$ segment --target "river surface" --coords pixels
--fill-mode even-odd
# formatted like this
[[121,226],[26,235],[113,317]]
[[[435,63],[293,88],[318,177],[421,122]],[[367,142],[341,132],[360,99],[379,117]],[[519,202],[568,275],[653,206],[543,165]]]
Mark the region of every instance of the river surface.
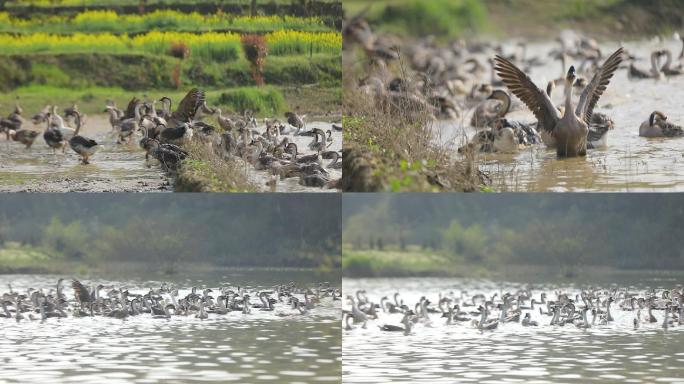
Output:
[[[634,312],[620,310],[616,304],[612,309],[615,320],[607,325],[595,325],[588,329],[580,329],[570,324],[563,327],[549,325],[550,318],[537,310],[529,311],[540,327],[524,327],[518,323],[507,323],[492,331],[480,332],[468,322],[449,325],[437,314],[431,314],[431,325],[418,323],[407,337],[401,332],[381,332],[378,327],[387,324],[400,325],[401,314],[380,313],[378,320],[369,320],[366,330],[357,325],[353,330],[343,332],[343,379],[345,383],[391,382],[396,383],[590,383],[684,383],[684,326],[675,325],[666,330],[661,327],[664,311],[653,311],[658,323],[642,322],[637,330],[633,328]],[[537,277],[532,283],[496,282],[485,280],[435,278],[343,279],[343,295],[354,295],[358,289],[365,289],[370,302],[378,303],[382,296],[392,297],[396,291],[405,303],[411,306],[425,296],[437,307],[439,293],[460,295],[461,291],[488,295],[528,288],[537,299],[544,290],[552,298],[556,289],[575,294],[582,287],[626,287],[632,292],[642,292],[649,288],[670,288],[682,283],[681,274],[659,273],[642,276],[614,276],[573,284],[551,283],[548,277]]]
[[[148,314],[129,317],[125,320],[102,317],[88,318],[50,318],[43,322],[0,318],[0,382],[21,383],[71,382],[154,383],[183,383],[191,381],[257,383],[261,382],[306,383],[340,382],[341,366],[341,330],[339,324],[340,302],[324,297],[321,304],[303,316],[277,303],[275,312],[255,311],[250,314],[232,312],[226,315],[210,314],[205,321],[191,316],[174,316],[170,319],[154,319]],[[318,278],[310,271],[217,271],[200,275],[186,274],[163,280],[185,289],[180,292],[182,297],[191,286],[215,288],[222,284],[239,285],[249,290],[267,289],[293,281],[300,286],[314,286],[330,276]],[[14,290],[23,291],[30,287],[51,289],[60,276],[40,275],[0,275],[0,293],[7,292],[7,284],[11,283]],[[132,293],[143,293],[160,286],[161,281],[141,278],[115,278],[109,275],[107,279],[96,277],[81,280],[84,284],[101,283],[107,286],[126,287]],[[71,287],[64,290],[68,298],[72,297]],[[288,312],[287,316],[278,316],[277,312]],[[339,281],[331,285],[339,287]]]
[[[25,121],[25,128],[42,132],[28,151],[23,144],[12,141],[6,141],[4,134],[0,135],[0,192],[161,192],[173,190],[173,182],[155,162],[145,163],[145,151],[139,147],[138,142],[142,136],[139,132],[130,143],[117,144],[108,119],[105,115],[88,116],[81,134],[94,139],[104,147],[95,154],[88,165],[80,164],[78,155],[67,146],[65,153],[59,152],[55,153],[47,146],[42,136],[45,126],[34,126],[30,120]],[[246,173],[250,182],[259,190],[268,191],[269,172],[256,170],[253,166],[240,159],[236,159],[241,165],[238,171]],[[335,189],[307,187],[299,184],[299,178],[289,178],[277,182],[275,192],[334,192]],[[290,136],[290,140],[297,144],[301,157],[313,153],[307,146],[314,138],[306,136]],[[342,143],[342,133],[332,129],[333,140],[327,150],[341,151]],[[306,129],[320,128],[324,131],[333,128],[331,123],[314,121],[307,124]],[[327,169],[331,180],[341,179],[341,169]],[[261,132],[265,132],[265,125],[261,123],[256,129]],[[329,164],[330,160],[323,160],[324,167]],[[214,117],[205,119],[211,124]]]
[[[632,81],[627,78],[627,69],[619,69],[601,98],[595,111],[608,114],[615,123],[615,128],[608,133],[608,147],[604,149],[590,150],[586,158],[557,159],[554,151],[541,146],[525,149],[514,155],[480,155],[479,162],[481,169],[486,171],[492,176],[494,189],[500,191],[528,191],[579,192],[584,191],[661,192],[684,191],[684,138],[652,139],[639,137],[638,128],[654,110],[664,111],[670,122],[684,126],[684,111],[681,107],[684,99],[684,75],[658,81],[650,79]],[[533,67],[529,77],[543,90],[548,81],[559,77],[567,72],[567,67],[561,72],[560,61],[549,58],[549,51],[559,48],[557,43],[529,44],[528,57],[538,57],[546,62],[544,66]],[[472,109],[460,121],[440,121],[433,126],[438,137],[436,140],[453,148],[453,152],[475,133],[474,129],[467,127],[471,117]],[[676,58],[681,50],[681,42],[668,38],[663,43],[650,40],[622,44],[640,59],[634,65],[647,71],[650,67],[649,57],[652,51],[668,47]],[[536,118],[524,107],[507,115],[508,119],[532,122]],[[619,47],[617,43],[599,44],[605,58]],[[555,104],[562,104],[563,86],[554,89],[553,98]],[[567,66],[574,65],[578,69],[581,64],[569,58]],[[489,81],[490,75],[488,70],[481,81]],[[481,62],[486,63],[487,56],[479,55]],[[509,44],[507,52],[511,53],[513,44]],[[593,73],[585,75],[589,81]]]

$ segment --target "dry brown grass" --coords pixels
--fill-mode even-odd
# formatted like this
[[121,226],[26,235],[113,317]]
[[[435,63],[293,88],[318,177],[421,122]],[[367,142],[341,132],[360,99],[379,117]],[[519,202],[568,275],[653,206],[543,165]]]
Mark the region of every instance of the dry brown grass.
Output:
[[177,192],[253,192],[258,191],[258,187],[250,182],[247,173],[247,164],[235,158],[226,159],[222,156],[221,151],[215,151],[213,146],[198,142],[193,142],[183,147],[189,152],[189,156],[183,163],[176,178],[175,187]]
[[[438,144],[432,129],[433,118],[428,106],[422,106],[406,97],[377,99],[358,90],[353,76],[345,76],[343,98],[344,108],[344,145],[345,149],[342,186],[344,191],[377,191],[381,190],[402,191],[478,191],[488,184],[487,178],[479,171],[472,155],[460,160],[454,160],[451,150]],[[402,77],[407,75],[400,69]]]

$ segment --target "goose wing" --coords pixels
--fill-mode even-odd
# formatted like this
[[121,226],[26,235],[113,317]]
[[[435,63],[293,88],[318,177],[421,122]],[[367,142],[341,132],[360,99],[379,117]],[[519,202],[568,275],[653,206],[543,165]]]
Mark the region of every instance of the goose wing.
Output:
[[94,140],[78,135],[73,137],[69,140],[70,145],[74,146],[75,145],[80,145],[87,148],[93,147],[99,144]]
[[599,99],[607,87],[616,70],[623,59],[624,48],[620,47],[605,61],[603,65],[595,74],[590,82],[585,88],[582,93],[575,111],[576,115],[583,119],[585,123],[590,124],[593,110]]
[[553,131],[557,121],[560,119],[559,113],[546,93],[537,87],[527,75],[508,60],[496,54],[494,61],[496,62],[494,68],[497,74],[510,91],[522,101],[533,113],[539,122],[538,127],[549,132]]
[[72,287],[74,290],[74,294],[77,299],[81,302],[91,302],[92,300],[87,288],[79,281],[73,278],[72,283]]
[[137,105],[140,101],[137,97],[133,97],[128,104],[124,118],[126,119],[131,118],[135,118],[135,109]]
[[171,115],[176,119],[183,122],[189,122],[193,119],[197,112],[199,108],[203,106],[206,100],[204,91],[196,88],[192,88],[181,101],[178,106],[175,112]]

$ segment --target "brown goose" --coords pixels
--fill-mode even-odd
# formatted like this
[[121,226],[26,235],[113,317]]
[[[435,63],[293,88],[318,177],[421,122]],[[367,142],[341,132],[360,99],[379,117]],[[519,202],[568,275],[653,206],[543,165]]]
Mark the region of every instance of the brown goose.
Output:
[[684,136],[684,130],[680,126],[667,122],[667,116],[663,113],[659,111],[654,111],[649,117],[649,119],[641,124],[639,131],[639,135],[643,137],[680,137]]
[[546,136],[545,143],[549,146],[555,146],[558,157],[565,157],[586,156],[588,127],[592,118],[593,110],[599,99],[605,90],[622,60],[623,48],[619,48],[605,62],[602,67],[598,70],[582,93],[575,109],[572,104],[572,86],[576,78],[574,65],[570,67],[566,78],[565,89],[565,110],[562,116],[553,104],[547,93],[537,87],[528,76],[509,61],[500,56],[496,56],[496,69],[499,76],[512,93],[522,100],[534,114],[538,121],[538,129]]
[[27,150],[30,148],[35,140],[39,135],[39,132],[26,129],[22,129],[10,132],[10,136],[13,140],[21,143],[25,145]]
[[504,117],[509,112],[511,104],[510,96],[504,90],[494,90],[488,98],[479,104],[476,108],[471,119],[471,126],[481,128],[489,126],[497,120]]
[[[197,88],[192,88],[181,101],[175,111],[164,117],[167,120],[169,128],[174,128],[182,125],[185,123],[191,123],[201,107],[205,106],[206,98],[204,91]],[[164,97],[159,100],[163,102],[168,101],[168,109],[170,112],[171,102],[168,97]]]

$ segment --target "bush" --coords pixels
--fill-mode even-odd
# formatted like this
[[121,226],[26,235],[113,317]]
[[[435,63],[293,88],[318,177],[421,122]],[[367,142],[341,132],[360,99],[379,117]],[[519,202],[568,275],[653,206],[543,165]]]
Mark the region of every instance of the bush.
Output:
[[264,85],[264,69],[265,59],[268,54],[268,49],[266,45],[266,41],[264,37],[260,35],[244,35],[241,39],[243,50],[247,59],[250,63],[252,71],[253,78],[258,86]]
[[284,111],[286,106],[284,98],[280,91],[270,88],[238,88],[230,91],[223,92],[218,99],[218,104],[227,106],[231,109],[241,113],[247,110],[251,110],[255,113],[274,115],[279,114]]
[[391,5],[386,7],[381,15],[381,20],[387,23],[392,24],[401,29],[405,34],[422,36],[429,35],[445,36],[446,37],[459,35],[469,31],[477,31],[487,24],[487,11],[483,3],[477,0],[432,0],[428,1],[418,0],[408,0],[400,5]]

